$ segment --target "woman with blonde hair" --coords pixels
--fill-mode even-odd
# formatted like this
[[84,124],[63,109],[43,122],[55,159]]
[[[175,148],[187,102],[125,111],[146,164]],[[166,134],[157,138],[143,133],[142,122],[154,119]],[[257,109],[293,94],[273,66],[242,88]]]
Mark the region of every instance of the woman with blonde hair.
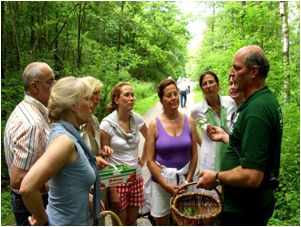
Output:
[[[80,127],[80,134],[88,145],[95,156],[99,156],[100,154],[100,137],[99,126],[99,122],[96,116],[92,114],[92,120],[85,124]],[[89,85],[92,91],[92,94],[90,98],[90,101],[92,105],[91,109],[92,113],[95,111],[100,101],[100,95],[103,85],[101,81],[95,78],[90,76],[80,78],[84,81]]]
[[144,163],[144,151],[141,158],[139,158],[138,151],[138,147],[140,140],[140,132],[146,139],[147,129],[144,119],[138,114],[132,111],[134,106],[135,98],[134,92],[131,84],[126,82],[120,82],[111,90],[111,103],[109,104],[108,109],[111,114],[104,118],[100,124],[101,134],[101,146],[109,145],[114,151],[109,158],[109,163],[116,165],[122,164],[136,168],[136,178],[132,183],[126,184],[120,184],[114,187],[109,188],[110,200],[110,204],[113,211],[117,213],[123,224],[132,226],[137,224],[136,221],[139,209],[143,202],[143,180],[141,170]]
[[[98,172],[95,161],[89,150],[79,135],[78,130],[81,124],[91,121],[91,103],[89,99],[92,92],[89,86],[80,79],[73,77],[66,77],[59,80],[54,86],[52,90],[48,106],[49,113],[49,118],[52,123],[52,129],[48,139],[47,148],[45,153],[33,166],[23,179],[20,190],[23,199],[25,204],[30,211],[32,215],[29,219],[31,225],[55,225],[59,226],[68,225],[89,225],[89,195],[90,187],[94,184],[95,189],[99,188],[98,176]],[[49,194],[48,205],[45,211],[42,204],[40,192],[41,186],[47,182],[49,183]],[[99,217],[99,203],[95,202],[94,205],[97,220]]]
[[[109,146],[105,146],[101,147],[100,140],[100,136],[99,121],[96,116],[92,114],[92,120],[84,124],[80,127],[80,134],[90,149],[96,157],[96,161],[101,169],[107,165],[106,161],[102,159],[102,157],[106,158],[113,152],[112,150]],[[92,90],[92,95],[91,93],[90,101],[92,105],[91,109],[92,113],[95,112],[96,108],[100,101],[101,96],[100,96],[103,85],[101,81],[100,80],[90,76],[80,78],[89,85]],[[103,151],[101,149],[102,147]]]

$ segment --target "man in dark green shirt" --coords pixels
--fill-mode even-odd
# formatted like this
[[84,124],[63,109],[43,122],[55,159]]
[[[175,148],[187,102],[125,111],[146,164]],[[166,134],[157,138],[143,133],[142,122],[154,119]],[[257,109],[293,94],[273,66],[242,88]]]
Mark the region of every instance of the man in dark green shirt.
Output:
[[223,204],[222,225],[266,225],[273,212],[275,201],[271,181],[272,175],[277,177],[279,172],[279,165],[282,134],[282,114],[280,106],[275,96],[264,83],[269,70],[269,63],[262,49],[257,46],[247,46],[240,49],[236,54],[233,59],[231,72],[237,85],[237,90],[243,92],[246,100],[239,106],[229,136],[218,128],[209,126],[209,131],[213,140],[221,140],[228,144],[222,160],[221,172],[207,171],[201,171],[197,186],[209,189],[216,187],[220,182],[223,186],[223,193],[224,199]]

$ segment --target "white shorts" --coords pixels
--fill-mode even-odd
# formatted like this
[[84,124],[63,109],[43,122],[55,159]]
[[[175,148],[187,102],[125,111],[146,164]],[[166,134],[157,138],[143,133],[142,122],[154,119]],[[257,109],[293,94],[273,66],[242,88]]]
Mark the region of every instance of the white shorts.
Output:
[[171,193],[161,187],[161,185],[153,181],[151,181],[152,198],[151,215],[156,218],[164,217],[165,216],[169,214],[170,214],[170,203]]

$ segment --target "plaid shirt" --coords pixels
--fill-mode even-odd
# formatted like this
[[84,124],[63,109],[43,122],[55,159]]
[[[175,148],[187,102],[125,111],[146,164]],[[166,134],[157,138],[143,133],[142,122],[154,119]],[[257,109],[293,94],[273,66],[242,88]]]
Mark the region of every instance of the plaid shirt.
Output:
[[4,133],[4,146],[6,162],[9,170],[9,175],[11,175],[11,168],[13,165],[21,169],[25,170],[29,170],[31,167],[44,152],[45,152],[47,139],[51,129],[49,120],[48,119],[48,111],[46,107],[41,103],[37,100],[30,96],[26,95],[25,96],[24,100],[17,105],[14,110],[11,114],[7,122]]

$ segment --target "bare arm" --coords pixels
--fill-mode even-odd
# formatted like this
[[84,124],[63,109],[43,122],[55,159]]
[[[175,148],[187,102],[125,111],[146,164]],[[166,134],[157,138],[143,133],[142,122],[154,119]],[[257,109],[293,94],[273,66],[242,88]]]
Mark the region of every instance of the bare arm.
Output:
[[100,129],[100,133],[101,145],[102,147],[100,148],[104,149],[104,147],[109,146],[110,146],[110,137],[105,131],[101,130]]
[[[14,189],[20,190],[21,183],[23,179],[27,173],[29,171],[18,168],[14,164],[11,169],[10,184],[10,186]],[[48,186],[46,182],[41,189],[40,191],[41,193],[45,193],[48,192]]]
[[219,126],[208,125],[207,128],[207,135],[211,140],[216,141],[224,142],[225,144],[229,144],[229,134],[225,132],[222,128],[218,127]]
[[100,129],[101,152],[101,156],[96,157],[96,161],[99,169],[101,169],[109,165],[107,161],[109,157],[113,152],[113,149],[109,146],[110,142],[110,138],[108,134],[104,131]]
[[[110,142],[110,138],[107,134],[107,133],[100,129],[99,128],[100,144],[101,144],[100,151],[101,156],[106,159],[107,158],[113,153],[113,149],[109,146]],[[105,133],[108,137],[108,138],[105,137]]]
[[166,180],[161,174],[160,167],[156,164],[155,159],[155,140],[157,133],[157,128],[155,120],[152,120],[149,126],[147,137],[146,142],[147,140],[146,149],[146,154],[147,166],[152,176],[163,188],[173,194],[177,191],[179,187],[166,181]]
[[35,225],[43,225],[48,219],[46,212],[43,206],[42,198],[40,192],[40,190],[47,181],[52,177],[62,168],[66,165],[74,161],[76,157],[75,147],[73,142],[67,135],[63,135],[54,139],[49,145],[46,152],[41,157],[32,167],[28,172],[24,178],[21,184],[20,191],[23,200],[26,206],[32,214],[35,220]]
[[193,177],[197,164],[198,159],[197,150],[198,149],[197,144],[198,137],[196,128],[194,122],[194,121],[190,116],[189,118],[189,123],[191,131],[192,139],[191,155],[190,159],[190,163],[188,171],[187,179],[186,180],[190,182],[191,180],[192,182]]
[[202,143],[202,139],[198,132],[197,133],[197,142],[199,145],[200,147]]
[[10,178],[10,186],[14,189],[18,189],[16,190],[20,189],[21,183],[23,179],[27,173],[29,171],[21,169],[17,167],[14,165],[13,164],[10,170],[11,175]]
[[219,174],[219,178],[221,181],[233,186],[245,188],[257,188],[262,182],[264,176],[264,172],[254,169],[244,168],[241,166],[240,166],[228,171],[222,172]]
[[147,129],[148,131],[146,124],[144,124],[140,130],[141,133],[145,139],[144,145],[143,147],[143,151],[142,155],[140,159],[140,165],[143,166],[145,162],[146,158],[146,146],[147,140],[146,142],[147,136]]
[[[255,169],[243,168],[242,166],[238,166],[238,167],[232,169],[228,171],[225,171],[219,172],[219,179],[222,184],[226,184],[232,186],[242,188],[257,188],[262,182],[264,176],[263,172]],[[215,185],[216,172],[207,170],[200,172],[200,177],[197,184],[197,187],[202,187],[208,189],[212,189],[216,186]]]

